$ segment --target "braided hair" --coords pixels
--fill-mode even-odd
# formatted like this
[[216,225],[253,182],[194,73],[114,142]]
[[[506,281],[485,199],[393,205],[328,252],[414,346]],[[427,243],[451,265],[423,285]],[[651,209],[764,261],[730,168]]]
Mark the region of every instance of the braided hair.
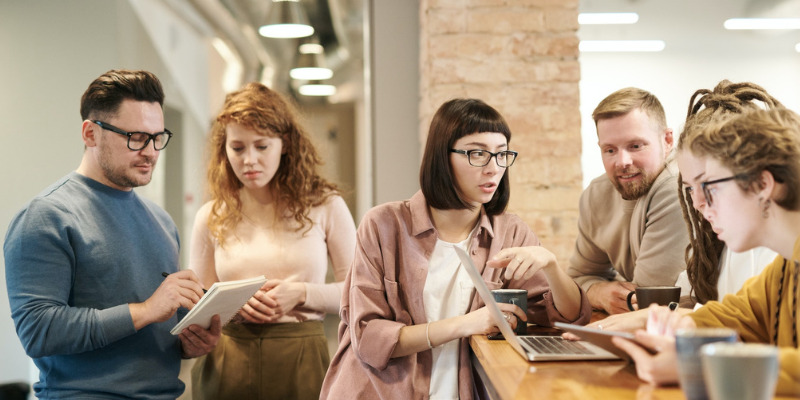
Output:
[[[679,137],[678,150],[683,150],[686,143],[701,132],[703,127],[749,111],[764,108],[771,109],[784,107],[781,103],[760,86],[749,82],[733,83],[727,80],[721,80],[713,90],[703,89],[697,90],[690,99],[685,125]],[[688,228],[690,242],[685,251],[687,274],[692,290],[691,296],[700,304],[718,298],[717,283],[720,275],[719,262],[725,244],[718,239],[711,226],[703,217],[701,212],[693,207],[692,198],[680,187],[679,194],[682,212]],[[679,182],[684,181],[679,173]],[[761,102],[761,106],[756,101]]]

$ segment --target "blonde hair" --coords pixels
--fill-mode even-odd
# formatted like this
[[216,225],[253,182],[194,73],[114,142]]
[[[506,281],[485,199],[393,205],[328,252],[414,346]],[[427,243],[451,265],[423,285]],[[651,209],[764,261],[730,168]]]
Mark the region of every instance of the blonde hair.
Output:
[[265,190],[270,190],[277,198],[277,210],[289,214],[299,225],[298,229],[311,228],[312,221],[308,216],[311,207],[321,204],[330,196],[338,191],[337,187],[320,176],[316,169],[322,162],[305,129],[300,123],[298,113],[291,103],[280,94],[255,81],[227,95],[223,107],[212,126],[209,144],[210,156],[207,177],[212,206],[207,228],[222,247],[226,234],[242,221],[241,202],[238,194],[243,186],[236,176],[228,160],[226,150],[226,128],[231,123],[236,123],[266,136],[282,138],[283,147],[279,168]]
[[[684,127],[679,137],[677,149],[682,151],[688,143],[704,133],[704,129],[711,124],[719,123],[744,112],[762,109],[757,102],[762,103],[763,107],[772,108],[782,107],[781,103],[760,86],[749,82],[733,83],[727,80],[721,80],[713,90],[703,89],[698,90],[691,96]],[[692,294],[701,304],[718,298],[717,283],[720,275],[719,262],[724,244],[713,231],[710,224],[704,219],[701,212],[693,207],[692,199],[679,186],[679,196],[683,215],[687,225],[690,241],[685,254],[687,275],[692,288]],[[678,175],[679,182],[683,181],[682,174]]]
[[663,132],[667,127],[666,118],[664,110],[662,105],[656,96],[649,92],[638,88],[628,87],[616,91],[602,100],[595,109],[592,114],[595,124],[601,120],[609,119],[624,115],[635,109],[640,109],[646,113],[651,121],[655,123],[658,130]]

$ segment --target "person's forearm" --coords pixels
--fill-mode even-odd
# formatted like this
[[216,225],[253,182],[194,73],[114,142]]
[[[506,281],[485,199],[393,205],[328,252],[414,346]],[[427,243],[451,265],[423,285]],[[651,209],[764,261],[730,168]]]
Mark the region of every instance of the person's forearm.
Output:
[[392,353],[391,358],[402,357],[430,349],[446,343],[452,340],[466,336],[469,333],[461,332],[462,325],[460,322],[463,316],[459,316],[423,324],[401,327],[397,345]]
[[551,290],[553,298],[554,304],[559,313],[569,320],[575,320],[580,316],[581,308],[581,296],[580,291],[576,283],[556,264],[543,268]]
[[75,354],[95,350],[134,333],[129,320],[129,312],[121,306],[110,307],[103,310],[73,307],[43,307],[37,303],[38,307],[26,306],[32,310],[21,315],[15,314],[20,333],[19,338],[27,355],[33,358],[44,357],[61,354]]
[[152,323],[156,321],[148,315],[146,305],[145,303],[129,303],[128,305],[135,330],[138,331],[143,328]]
[[306,309],[337,315],[340,310],[340,304],[343,288],[343,282],[333,282],[321,284],[304,282],[306,295],[303,307]]

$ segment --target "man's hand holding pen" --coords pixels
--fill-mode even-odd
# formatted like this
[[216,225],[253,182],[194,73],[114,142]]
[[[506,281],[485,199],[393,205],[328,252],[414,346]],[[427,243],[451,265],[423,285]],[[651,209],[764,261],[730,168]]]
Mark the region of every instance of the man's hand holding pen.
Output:
[[[166,278],[171,274],[167,272],[166,272],[162,272],[162,276],[165,278]],[[207,293],[207,289],[203,288],[202,290],[204,294]]]
[[[173,273],[162,273],[165,279],[152,295],[142,303],[133,303],[129,304],[132,319],[136,330],[153,323],[166,321],[174,315],[180,307],[191,309],[200,299],[205,291],[197,275],[192,270],[184,270]],[[193,325],[185,329],[179,336],[181,343],[183,358],[189,358],[196,357],[207,353],[213,349],[221,334],[221,324],[218,316],[214,316],[211,326],[207,330],[197,325]]]
[[165,321],[173,316],[181,306],[190,310],[203,295],[203,287],[198,277],[193,271],[183,270],[168,275],[151,296],[142,303],[133,303],[129,304],[134,326],[138,330],[150,324]]

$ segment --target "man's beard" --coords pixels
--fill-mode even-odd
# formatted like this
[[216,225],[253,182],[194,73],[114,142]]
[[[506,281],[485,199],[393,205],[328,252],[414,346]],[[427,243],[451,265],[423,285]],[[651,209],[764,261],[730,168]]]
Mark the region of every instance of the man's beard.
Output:
[[[149,174],[143,175],[127,171],[125,167],[120,165],[115,166],[111,159],[112,157],[111,152],[107,147],[106,143],[100,144],[100,154],[98,162],[106,178],[111,182],[119,187],[126,188],[133,188],[145,185],[149,183],[152,177],[152,168]],[[144,159],[155,168],[155,161],[148,157]]]
[[612,181],[613,184],[624,200],[636,200],[646,195],[649,191],[658,175],[663,168],[654,174],[650,174],[643,170],[638,171],[641,175],[641,179],[631,182],[625,183],[621,183],[616,175]]

